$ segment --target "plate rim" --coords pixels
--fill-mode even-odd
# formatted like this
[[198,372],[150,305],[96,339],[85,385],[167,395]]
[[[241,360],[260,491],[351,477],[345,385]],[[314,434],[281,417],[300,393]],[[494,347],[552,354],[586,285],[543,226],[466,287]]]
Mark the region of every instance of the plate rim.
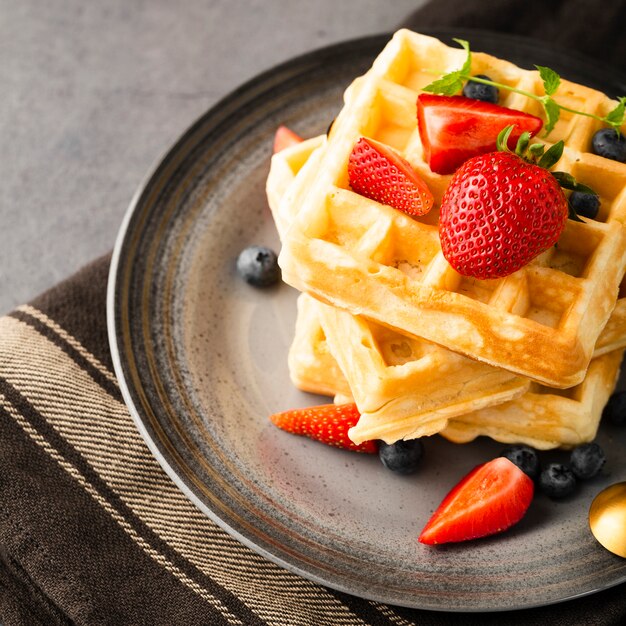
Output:
[[[426,607],[411,603],[392,602],[375,594],[355,593],[354,589],[320,577],[287,561],[267,550],[242,534],[216,513],[191,489],[163,453],[145,425],[140,411],[133,399],[130,387],[125,375],[121,350],[118,344],[118,332],[116,316],[118,277],[122,268],[123,252],[131,223],[147,190],[187,141],[209,118],[256,87],[265,83],[275,75],[290,70],[302,70],[305,64],[329,56],[334,57],[343,50],[361,47],[366,48],[384,44],[393,33],[381,33],[351,39],[314,49],[277,64],[255,75],[221,98],[193,121],[154,161],[138,185],[130,201],[119,227],[111,257],[107,285],[106,303],[107,333],[114,371],[123,399],[137,429],[154,457],[172,481],[197,508],[226,532],[246,546],[281,567],[317,584],[367,600],[386,603],[409,608],[454,613],[501,613],[543,607],[570,601],[593,594],[624,583],[622,580],[547,602],[502,607],[486,608],[431,606]],[[573,53],[530,37],[470,28],[423,28],[422,33],[442,38],[462,35],[469,36],[483,36],[509,43],[515,41],[526,46],[534,42],[586,65],[589,69],[594,68],[613,80],[612,88],[626,91],[626,74],[607,66],[598,68],[596,61],[578,53]]]

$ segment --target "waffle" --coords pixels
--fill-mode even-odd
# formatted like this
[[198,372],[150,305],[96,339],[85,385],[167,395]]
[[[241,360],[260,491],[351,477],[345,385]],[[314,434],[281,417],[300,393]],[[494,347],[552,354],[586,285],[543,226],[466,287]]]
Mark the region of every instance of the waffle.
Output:
[[608,321],[597,341],[594,353],[594,356],[599,356],[618,349],[626,348],[626,287],[624,279],[620,288],[620,295]]
[[[318,164],[321,154],[320,148],[325,144],[326,136],[320,135],[285,149],[273,156],[266,186],[269,205],[281,239],[285,236],[289,226],[295,217],[297,208],[293,189],[292,189],[296,176],[310,176]],[[596,343],[593,355],[596,357],[621,348],[626,348],[626,276],[620,284],[617,301],[609,319]],[[315,159],[309,158],[315,152]]]
[[266,185],[266,193],[269,205],[280,239],[283,240],[292,221],[295,216],[294,209],[297,205],[297,200],[292,189],[295,177],[300,173],[300,178],[307,177],[316,170],[321,153],[318,151],[315,158],[311,158],[312,154],[325,143],[326,135],[320,135],[284,149],[273,155]]
[[331,354],[325,334],[320,322],[318,303],[304,294],[300,294],[297,303],[298,311],[294,338],[288,354],[288,367],[293,384],[303,391],[324,395],[333,396],[337,394],[351,396],[351,389],[336,360]]
[[[529,381],[508,372],[474,361],[429,342],[404,335],[375,323],[323,304],[303,294],[298,298],[298,313],[295,336],[288,358],[290,375],[294,384],[302,390],[329,395],[340,393],[353,396],[362,415],[358,425],[350,434],[356,442],[375,438],[392,441],[429,435],[439,432],[451,417],[505,401],[520,395],[528,389]],[[308,176],[321,153],[324,137],[317,137],[280,152],[273,157],[267,184],[267,196],[280,236],[284,238],[294,215],[293,181],[297,177]]]
[[[439,203],[450,177],[433,174],[424,160],[416,122],[415,102],[420,89],[434,78],[430,70],[442,73],[461,67],[465,52],[445,46],[438,40],[402,30],[393,37],[345,104],[319,154],[316,170],[294,183],[297,214],[284,240],[280,260],[284,281],[330,304],[416,337],[422,337],[464,355],[554,387],[567,388],[582,382],[599,334],[611,314],[626,265],[626,239],[622,223],[626,218],[626,166],[588,153],[590,137],[599,126],[596,120],[563,112],[549,141],[565,140],[566,148],[557,169],[569,172],[598,191],[603,206],[597,221],[569,222],[558,244],[509,277],[492,280],[477,280],[458,275],[444,259],[437,235],[437,208],[418,220],[350,191],[346,166],[354,143],[363,135],[386,144],[404,156],[423,177]],[[542,83],[538,74],[483,54],[474,53],[472,73],[487,73],[497,81],[542,94]],[[599,92],[563,80],[555,98],[558,102],[589,112],[607,113],[615,104]],[[508,91],[501,100],[502,105],[537,114],[537,102]]]
[[[402,335],[387,328],[324,305],[302,294],[298,300],[298,313],[295,337],[289,353],[289,372],[295,385],[303,391],[354,398],[363,416],[351,435],[359,441],[375,438],[393,440],[429,435],[443,430],[462,442],[482,432],[465,419],[457,416],[482,414],[477,409],[494,405],[519,396],[530,388],[530,382],[516,378],[505,372],[467,359],[431,343]],[[273,157],[267,184],[268,199],[280,233],[285,233],[294,217],[291,189],[296,176],[307,175],[311,154],[318,156],[325,139],[321,136],[282,151]],[[599,339],[594,353],[596,357],[626,346],[626,297],[621,297]],[[561,399],[551,402],[551,406],[572,405]],[[574,440],[563,435],[556,440],[564,443]],[[506,440],[506,431],[495,439]],[[584,384],[591,389],[597,382]],[[541,397],[535,385],[535,396]],[[620,294],[626,296],[626,287]]]
[[567,390],[556,389],[533,383],[529,391],[519,398],[451,419],[440,434],[454,443],[466,443],[482,435],[506,444],[525,444],[539,449],[564,448],[568,449],[593,440],[596,435],[603,409],[615,387],[624,350],[616,350],[592,360],[582,383]]
[[529,389],[529,381],[505,371],[469,359],[426,341],[408,337],[392,330],[316,301],[304,293],[298,298],[298,319],[295,338],[289,353],[289,368],[293,382],[303,390],[330,395],[340,394],[353,397],[361,414],[358,424],[350,431],[350,437],[356,443],[374,439],[383,439],[388,442],[431,435],[443,430],[450,418],[515,398]]
[[[416,432],[418,436],[437,432],[453,442],[466,443],[479,436],[488,436],[500,442],[527,444],[539,449],[569,448],[594,439],[604,407],[615,386],[623,351],[615,350],[609,353],[594,357],[581,384],[566,390],[552,388],[536,383],[529,383],[524,393],[510,400],[483,408],[478,402],[473,408],[468,401],[468,411],[447,419],[426,421],[426,429],[422,425],[424,419],[421,415],[417,427],[408,420],[393,421],[378,430],[375,420],[363,414],[356,427],[350,430],[350,437],[357,442],[381,437],[389,442],[397,440],[396,434]],[[290,365],[293,379],[306,382],[301,388],[311,392],[335,396],[338,403],[357,401],[337,365],[317,313],[328,308],[302,293],[299,299],[299,315],[295,338],[290,354]],[[626,337],[626,324],[620,334]]]

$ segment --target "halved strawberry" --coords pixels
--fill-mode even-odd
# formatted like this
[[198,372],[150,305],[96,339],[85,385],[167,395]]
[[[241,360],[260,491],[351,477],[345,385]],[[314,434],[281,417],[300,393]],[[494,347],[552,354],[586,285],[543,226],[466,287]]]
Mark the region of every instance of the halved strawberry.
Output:
[[525,514],[532,500],[534,492],[534,483],[525,473],[505,457],[499,457],[477,467],[466,476],[449,492],[424,528],[419,538],[419,542],[431,545],[473,539],[501,532],[517,523]]
[[274,138],[273,151],[274,154],[284,149],[302,142],[304,140],[293,131],[284,125],[282,125],[277,128]]
[[348,171],[350,185],[354,191],[366,197],[391,206],[410,215],[416,216],[425,215],[431,208],[435,199],[425,183],[406,160],[385,145],[371,139],[362,137],[355,145],[349,159]]
[[504,127],[511,125],[515,127],[508,140],[509,149],[514,150],[520,135],[527,130],[532,137],[541,130],[543,123],[541,119],[530,114],[491,103],[459,96],[446,96],[423,93],[419,95],[417,102],[417,115],[419,131],[424,150],[424,157],[433,172],[441,174],[452,174],[463,162],[472,157],[495,150],[497,137]]
[[378,450],[377,441],[369,441],[356,445],[348,438],[348,430],[357,423],[361,415],[354,403],[340,405],[330,404],[291,410],[271,415],[269,419],[280,428],[294,434],[306,436],[329,445],[360,452],[376,454]]

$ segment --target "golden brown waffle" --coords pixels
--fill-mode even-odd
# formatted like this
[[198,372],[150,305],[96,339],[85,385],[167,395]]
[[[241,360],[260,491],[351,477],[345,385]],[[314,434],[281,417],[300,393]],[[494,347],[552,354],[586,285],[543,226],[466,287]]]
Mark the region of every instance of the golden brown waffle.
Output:
[[[457,443],[466,443],[479,436],[486,436],[503,443],[517,443],[530,445],[539,449],[569,448],[594,439],[604,407],[615,386],[623,351],[617,350],[592,359],[583,383],[569,389],[556,389],[532,382],[524,393],[510,400],[483,408],[478,404],[473,407],[467,402],[468,411],[448,419],[441,419],[439,423],[422,416],[412,424],[413,431],[419,436],[436,432]],[[295,338],[290,355],[290,366],[294,380],[306,382],[300,387],[310,392],[336,396],[336,401],[342,402],[357,401],[356,394],[351,394],[346,381],[338,368],[320,320],[316,315],[321,309],[314,300],[304,294],[299,297],[299,318]],[[355,428],[350,430],[350,437],[357,442],[381,437],[391,442],[397,440],[396,433],[411,432],[410,420],[389,420],[384,428],[376,429],[376,416],[363,416]],[[622,336],[626,335],[626,328],[622,325]],[[437,386],[438,381],[434,380],[432,385]],[[365,418],[366,424],[360,422]]]
[[[298,314],[294,341],[289,352],[289,371],[294,384],[305,391],[333,395],[339,390],[354,397],[362,416],[351,435],[357,442],[379,437],[390,442],[403,438],[411,438],[434,434],[443,428],[451,417],[514,398],[528,389],[529,382],[508,372],[469,359],[430,342],[406,336],[380,325],[327,306],[303,294],[298,298]],[[317,137],[282,151],[273,157],[267,184],[267,196],[280,236],[284,237],[293,217],[293,181],[296,176],[308,176],[317,159],[325,138]]]
[[311,155],[326,142],[326,135],[320,135],[284,149],[273,155],[266,185],[266,193],[270,209],[281,240],[285,237],[288,228],[295,216],[294,210],[298,201],[291,187],[295,178],[300,172],[300,177],[308,177],[309,173],[314,173],[318,164],[320,153],[312,160]]
[[325,334],[320,322],[318,303],[304,294],[300,294],[297,303],[298,311],[294,338],[288,354],[288,364],[290,376],[295,386],[304,391],[324,395],[333,396],[337,394],[351,395],[350,387],[337,362],[331,354]]
[[[459,439],[475,436],[481,430],[459,416],[475,413],[478,408],[491,406],[518,396],[529,388],[529,382],[512,376],[508,373],[470,360],[429,342],[408,337],[376,324],[321,304],[303,294],[298,300],[298,314],[295,338],[289,353],[289,369],[294,384],[302,390],[328,395],[340,394],[355,399],[363,416],[351,434],[360,441],[380,437],[389,441],[432,434],[449,425],[448,431]],[[280,233],[285,232],[294,216],[290,190],[296,175],[307,175],[308,159],[324,143],[324,137],[317,137],[282,151],[273,157],[267,184],[268,199]],[[594,357],[626,346],[626,297],[621,297],[596,346]]]
[[618,349],[626,348],[626,295],[624,281],[620,287],[620,295],[608,321],[597,341],[594,356],[599,356]]
[[[271,165],[266,185],[268,200],[278,232],[282,239],[295,216],[297,207],[297,203],[292,186],[296,176],[304,169],[300,176],[310,176],[314,173],[321,156],[320,148],[325,144],[326,136],[321,135],[306,140],[281,151],[272,157]],[[622,348],[626,348],[626,279],[623,279],[619,289],[618,297],[615,307],[596,344],[594,351],[594,357]],[[310,158],[315,152],[315,159]]]
[[[598,336],[615,305],[618,287],[626,266],[626,239],[621,222],[626,216],[626,166],[588,153],[591,135],[599,126],[594,119],[563,113],[549,141],[564,139],[567,147],[558,167],[597,189],[603,203],[599,221],[569,222],[558,244],[516,273],[504,279],[483,281],[462,277],[449,266],[441,252],[436,223],[437,209],[421,219],[413,219],[391,208],[353,193],[348,186],[347,162],[354,143],[363,135],[384,143],[401,153],[426,180],[438,201],[450,178],[431,173],[423,158],[417,125],[415,104],[420,88],[433,79],[430,69],[440,74],[461,67],[465,52],[450,48],[437,40],[403,30],[395,35],[345,104],[320,155],[315,173],[296,182],[297,215],[284,240],[280,259],[284,281],[328,303],[414,336],[422,337],[470,357],[556,387],[569,387],[582,381]],[[487,73],[496,81],[516,85],[528,91],[542,93],[540,76],[490,56],[474,53],[472,73]],[[615,105],[599,92],[564,81],[554,99],[584,111],[605,113]],[[500,104],[537,114],[535,101],[507,92]]]
[[529,387],[529,381],[503,370],[474,361],[424,340],[412,338],[316,301],[302,293],[298,302],[298,320],[295,339],[290,351],[289,364],[292,379],[298,387],[318,393],[352,395],[362,415],[358,423],[350,432],[350,437],[356,443],[374,439],[383,439],[388,442],[431,435],[443,429],[450,418],[521,396]]
[[550,388],[533,382],[529,391],[517,399],[451,419],[440,434],[456,443],[466,443],[480,436],[487,436],[502,443],[511,444],[526,444],[538,449],[571,448],[593,440],[596,435],[603,409],[615,387],[624,350],[617,350],[593,359],[581,384],[566,390]]

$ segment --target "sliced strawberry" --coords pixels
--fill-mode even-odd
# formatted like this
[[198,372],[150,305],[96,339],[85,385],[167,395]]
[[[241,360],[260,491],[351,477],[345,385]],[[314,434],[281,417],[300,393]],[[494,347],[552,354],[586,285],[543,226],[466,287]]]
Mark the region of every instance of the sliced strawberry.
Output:
[[293,131],[284,125],[282,125],[277,128],[274,138],[273,151],[274,154],[284,149],[302,142],[304,140]]
[[306,436],[329,445],[365,453],[377,453],[378,446],[376,441],[369,441],[356,445],[348,438],[348,430],[355,425],[360,417],[359,411],[354,403],[339,405],[329,404],[300,409],[295,409],[272,415],[269,418],[275,425],[284,430],[294,434]]
[[368,138],[361,138],[355,145],[350,156],[348,168],[350,185],[354,191],[366,197],[391,206],[410,215],[416,216],[425,215],[431,208],[435,199],[425,183],[406,160],[385,145]]
[[534,483],[524,472],[506,458],[500,457],[477,467],[466,476],[449,492],[424,528],[419,538],[420,543],[432,545],[473,539],[501,532],[516,524],[523,517],[531,502],[534,494]]
[[532,137],[539,132],[543,124],[542,119],[524,112],[500,106],[496,104],[459,96],[443,96],[423,93],[419,96],[417,102],[417,114],[419,131],[424,150],[424,157],[433,172],[440,174],[451,174],[465,161],[471,157],[496,150],[497,136],[505,126],[511,125],[516,126],[508,139],[509,149],[514,150],[520,135],[527,130]]

